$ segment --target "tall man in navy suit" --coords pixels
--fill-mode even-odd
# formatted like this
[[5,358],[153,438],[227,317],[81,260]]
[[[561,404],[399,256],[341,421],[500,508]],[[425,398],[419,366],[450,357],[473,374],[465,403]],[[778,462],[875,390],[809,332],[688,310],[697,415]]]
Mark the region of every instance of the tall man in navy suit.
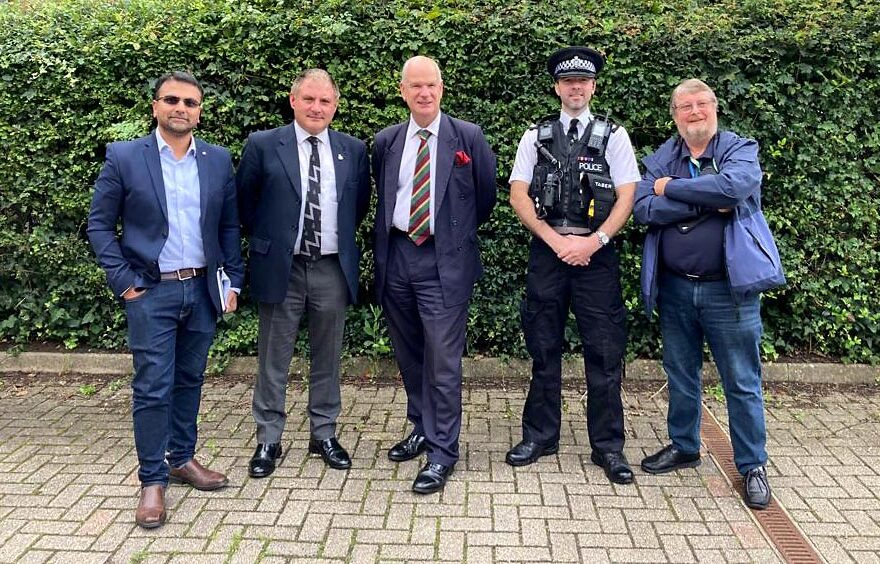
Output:
[[409,121],[382,130],[376,136],[372,154],[372,167],[378,194],[375,233],[376,292],[385,312],[397,360],[407,394],[407,417],[415,425],[410,435],[387,452],[392,461],[405,461],[427,451],[427,461],[411,487],[416,493],[427,494],[442,490],[458,459],[461,418],[461,359],[464,351],[468,304],[475,283],[482,273],[477,240],[477,227],[488,219],[496,201],[496,159],[479,126],[449,116],[439,110],[444,88],[438,64],[430,58],[416,55],[403,65],[400,91],[411,112]]
[[[197,436],[197,421],[204,372],[218,314],[235,311],[243,275],[232,163],[227,150],[195,138],[191,133],[199,121],[203,89],[192,75],[175,71],[157,79],[152,106],[158,127],[150,135],[133,141],[112,143],[107,147],[105,164],[98,178],[88,220],[88,236],[114,294],[124,301],[135,374],[132,382],[134,432],[142,489],[135,520],[143,528],[159,527],[165,522],[164,492],[170,478],[207,491],[226,486],[226,476],[203,467],[193,458]],[[231,288],[221,293],[218,275],[222,267]],[[117,223],[121,221],[121,235],[117,235]]]
[[357,299],[359,254],[354,233],[367,212],[369,201],[369,170],[365,143],[350,136],[328,129],[337,107],[340,91],[330,75],[322,69],[309,69],[294,80],[289,97],[295,120],[292,124],[250,135],[237,174],[239,210],[244,231],[248,236],[251,292],[259,304],[258,371],[252,407],[257,429],[257,446],[249,465],[249,475],[257,479],[271,475],[282,453],[281,438],[286,420],[285,398],[289,369],[302,316],[307,312],[311,355],[308,409],[310,424],[309,452],[319,454],[329,467],[345,470],[352,465],[349,455],[336,439],[336,419],[341,410],[339,370],[346,307]]

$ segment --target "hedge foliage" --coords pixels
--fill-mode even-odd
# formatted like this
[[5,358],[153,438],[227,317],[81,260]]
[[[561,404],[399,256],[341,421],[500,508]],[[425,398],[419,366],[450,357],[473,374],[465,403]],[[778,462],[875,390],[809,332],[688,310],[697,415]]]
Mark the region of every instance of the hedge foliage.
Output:
[[[523,292],[528,237],[508,205],[506,183],[518,139],[530,121],[559,108],[544,68],[547,53],[564,44],[592,44],[609,56],[593,106],[626,125],[641,158],[675,131],[667,110],[669,92],[683,77],[701,77],[717,89],[722,125],[759,140],[765,173],[764,208],[779,243],[790,285],[765,295],[765,355],[811,353],[856,362],[880,361],[880,255],[878,231],[880,200],[880,79],[880,2],[821,0],[648,0],[532,2],[520,0],[423,1],[149,0],[64,0],[0,5],[0,333],[6,343],[59,342],[68,347],[123,347],[125,322],[87,245],[84,230],[91,191],[108,141],[142,135],[151,129],[149,102],[153,79],[169,69],[190,69],[207,87],[201,136],[239,153],[248,132],[281,125],[291,118],[285,95],[292,79],[302,68],[325,67],[339,80],[344,95],[333,126],[368,141],[378,130],[407,116],[396,89],[400,65],[417,52],[435,57],[444,70],[446,112],[481,124],[499,158],[499,207],[481,233],[487,274],[477,287],[470,318],[470,354],[523,355],[517,307]],[[658,327],[641,313],[638,278],[644,229],[630,224],[621,240],[631,355],[656,356],[659,350]],[[362,304],[350,312],[346,346],[352,354],[387,355],[388,337],[373,297],[370,252],[362,263]],[[253,352],[257,321],[251,305],[225,321],[214,354]],[[575,332],[568,331],[569,350],[579,349]],[[369,249],[369,225],[360,234]]]

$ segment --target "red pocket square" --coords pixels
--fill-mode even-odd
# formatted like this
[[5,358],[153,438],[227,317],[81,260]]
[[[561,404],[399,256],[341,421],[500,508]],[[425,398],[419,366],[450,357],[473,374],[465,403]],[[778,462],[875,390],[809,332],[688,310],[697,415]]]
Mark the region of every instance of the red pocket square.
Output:
[[462,166],[466,165],[471,162],[470,156],[464,151],[460,150],[455,153],[455,166]]

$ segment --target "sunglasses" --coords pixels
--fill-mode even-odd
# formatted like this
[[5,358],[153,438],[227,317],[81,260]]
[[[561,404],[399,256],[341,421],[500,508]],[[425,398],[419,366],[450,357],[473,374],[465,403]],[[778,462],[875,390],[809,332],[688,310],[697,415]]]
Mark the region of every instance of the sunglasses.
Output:
[[193,98],[182,98],[178,96],[172,95],[161,96],[155,99],[160,100],[170,106],[176,106],[182,101],[186,107],[192,109],[200,107],[201,103],[200,101]]

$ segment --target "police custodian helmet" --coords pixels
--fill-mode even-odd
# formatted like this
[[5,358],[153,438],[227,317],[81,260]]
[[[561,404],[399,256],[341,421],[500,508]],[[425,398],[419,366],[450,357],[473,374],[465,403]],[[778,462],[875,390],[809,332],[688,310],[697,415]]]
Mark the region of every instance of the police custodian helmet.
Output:
[[581,76],[595,78],[603,68],[605,61],[605,57],[597,51],[588,47],[580,46],[571,46],[557,50],[548,58],[547,67],[548,72],[556,81],[564,77]]

